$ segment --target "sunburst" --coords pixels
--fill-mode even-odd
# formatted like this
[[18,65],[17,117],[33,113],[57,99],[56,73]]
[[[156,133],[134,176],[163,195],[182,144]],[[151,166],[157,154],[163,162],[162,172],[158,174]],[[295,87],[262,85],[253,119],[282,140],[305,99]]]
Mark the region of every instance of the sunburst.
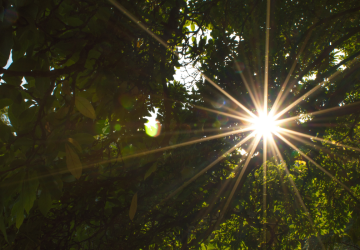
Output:
[[267,137],[271,136],[274,132],[278,131],[278,126],[275,119],[272,115],[260,112],[259,116],[256,118],[252,119],[252,123],[251,127],[253,128],[255,132],[263,137]]
[[[282,116],[312,94],[322,88],[333,78],[342,73],[338,71],[295,101],[290,105],[281,109],[284,100],[289,92],[286,92],[286,87],[297,63],[298,58],[304,49],[311,35],[311,31],[307,34],[301,47],[298,52],[278,95],[270,110],[268,106],[268,66],[270,18],[270,0],[267,0],[266,34],[265,51],[265,63],[263,101],[262,104],[258,98],[258,94],[255,90],[251,88],[246,78],[240,69],[239,71],[253,103],[256,109],[255,113],[249,109],[224,90],[207,76],[197,69],[199,72],[209,83],[237,105],[244,113],[240,113],[234,110],[229,110],[232,114],[197,106],[193,106],[196,108],[223,115],[245,122],[246,126],[236,128],[232,131],[195,140],[155,149],[134,154],[123,157],[123,159],[137,157],[168,150],[235,134],[239,134],[247,132],[252,132],[214,161],[197,173],[166,197],[162,202],[164,202],[175,195],[238,148],[246,143],[252,141],[247,149],[247,159],[241,163],[242,167],[237,176],[235,183],[227,200],[223,208],[217,223],[219,223],[224,215],[242,179],[251,159],[255,152],[261,140],[263,141],[263,169],[264,169],[263,203],[264,243],[266,241],[266,166],[268,151],[269,147],[273,153],[275,158],[284,168],[289,177],[290,182],[293,187],[295,194],[298,198],[302,207],[307,215],[312,226],[313,224],[310,215],[291,176],[279,149],[274,139],[274,135],[293,149],[343,187],[353,198],[358,199],[349,188],[338,180],[324,168],[318,164],[287,139],[286,136],[300,141],[299,137],[312,139],[312,136],[283,128],[282,125],[300,119],[302,116],[297,116],[281,119]],[[110,2],[161,44],[171,51],[174,55],[178,56],[161,38],[152,32],[134,16],[130,13],[122,6],[114,0],[109,0]],[[341,144],[335,145],[354,150],[360,151],[360,149]],[[230,182],[226,182],[214,199],[218,198],[226,186]],[[321,138],[315,138],[325,143],[335,144],[322,138]],[[332,111],[334,108],[318,111],[323,113]],[[325,249],[319,237],[318,238],[323,249]],[[207,211],[209,211],[213,204],[211,204]]]

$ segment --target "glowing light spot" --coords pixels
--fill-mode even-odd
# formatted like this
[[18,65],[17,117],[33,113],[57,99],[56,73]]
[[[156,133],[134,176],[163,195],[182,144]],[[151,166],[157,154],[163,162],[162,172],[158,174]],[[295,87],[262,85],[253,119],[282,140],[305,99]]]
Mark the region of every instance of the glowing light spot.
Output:
[[218,121],[215,121],[212,125],[212,127],[216,128],[220,128],[221,124],[221,122],[217,120]]
[[159,121],[157,120],[156,119],[155,123],[149,121],[146,123],[145,124],[145,131],[148,136],[152,137],[156,137],[160,135],[161,129],[161,125]]
[[121,127],[121,125],[119,124],[115,124],[114,128],[116,129],[114,130],[120,131]]
[[155,112],[150,112],[151,116],[152,117],[143,117],[149,120],[148,121],[148,122],[144,124],[145,126],[145,131],[148,136],[152,137],[156,137],[160,135],[161,131],[161,126],[160,122],[156,119],[157,115],[158,109],[155,108]]
[[211,102],[212,106],[217,109],[219,109],[223,107],[226,103],[225,99],[224,98],[220,98],[216,101]]
[[261,135],[264,136],[268,136],[272,133],[278,130],[277,129],[277,128],[274,117],[272,116],[267,115],[263,114],[259,114],[261,115],[257,118],[253,120],[253,126],[256,133]]

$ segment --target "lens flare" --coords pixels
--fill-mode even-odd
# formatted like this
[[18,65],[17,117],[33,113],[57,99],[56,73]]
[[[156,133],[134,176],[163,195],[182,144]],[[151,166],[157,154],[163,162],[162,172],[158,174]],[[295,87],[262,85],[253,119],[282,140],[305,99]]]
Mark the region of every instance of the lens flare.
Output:
[[156,137],[160,135],[161,129],[161,125],[159,121],[157,120],[153,121],[149,121],[146,123],[145,124],[145,131],[148,136],[152,137]]

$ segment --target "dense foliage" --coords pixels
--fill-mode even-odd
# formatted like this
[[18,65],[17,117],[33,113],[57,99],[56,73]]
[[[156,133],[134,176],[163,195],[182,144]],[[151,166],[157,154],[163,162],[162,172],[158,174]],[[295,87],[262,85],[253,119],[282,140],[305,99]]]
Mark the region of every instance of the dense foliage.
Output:
[[[245,86],[245,79],[261,101],[264,76],[266,20],[266,1],[208,0],[195,1],[173,0],[137,0],[116,2],[101,0],[72,1],[68,0],[0,0],[0,178],[1,182],[0,219],[0,244],[3,249],[258,249],[354,249],[360,249],[360,164],[359,159],[360,135],[359,102],[360,72],[360,3],[356,0],[278,1],[272,0],[270,5],[269,108],[274,103],[279,92],[289,93],[283,99],[283,108],[302,97],[303,101],[281,116],[288,117],[303,114],[303,118],[287,123],[289,129],[324,138],[332,143],[306,138],[289,138],[299,149],[347,186],[347,190],[319,169],[313,163],[278,139],[275,139],[291,174],[286,173],[284,166],[268,153],[266,220],[263,216],[262,142],[258,147],[228,208],[223,209],[247,156],[241,149],[229,154],[224,154],[249,133],[235,134],[177,147],[181,143],[233,131],[246,124],[234,118],[204,110],[199,107],[226,112],[241,112],[237,105],[202,78],[195,77],[185,83],[174,80],[175,69],[185,64],[196,66],[210,79],[255,113],[256,109]],[[159,132],[143,125],[156,107]],[[225,158],[193,181],[188,180],[219,157]],[[295,182],[309,214],[303,210],[290,181]],[[322,87],[309,96],[302,96],[319,83]],[[281,86],[294,65],[293,72],[285,89]],[[169,48],[164,47],[156,37],[165,42]],[[13,62],[5,68],[10,55]],[[248,150],[250,141],[241,147]],[[331,112],[315,112],[331,108]],[[266,241],[262,236],[266,227]]]

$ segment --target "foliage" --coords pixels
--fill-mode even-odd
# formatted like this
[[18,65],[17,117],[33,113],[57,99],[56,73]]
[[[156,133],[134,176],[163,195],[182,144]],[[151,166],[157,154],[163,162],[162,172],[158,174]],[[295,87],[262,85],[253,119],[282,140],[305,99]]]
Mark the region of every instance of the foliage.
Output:
[[[258,147],[227,211],[223,209],[246,158],[239,150],[225,155],[228,149],[248,134],[235,134],[214,140],[177,147],[178,144],[233,130],[246,124],[235,119],[206,111],[198,106],[226,112],[239,108],[207,82],[197,78],[192,81],[192,92],[184,84],[173,79],[175,68],[182,66],[175,52],[188,59],[183,63],[196,66],[208,77],[242,103],[256,112],[243,79],[247,79],[260,100],[264,76],[266,17],[266,1],[217,1],[151,0],[119,1],[139,22],[134,22],[111,2],[103,0],[72,1],[68,0],[0,0],[0,116],[0,177],[1,181],[0,242],[3,249],[120,249],[179,249],[320,249],[320,241],[328,250],[343,247],[360,248],[359,206],[360,186],[360,170],[358,153],[360,130],[359,122],[360,38],[360,7],[358,1],[271,1],[269,69],[269,107],[273,104],[296,58],[299,60],[283,93],[290,93],[283,100],[283,108],[292,103],[312,88],[321,85],[320,89],[282,116],[287,117],[303,114],[310,116],[306,123],[298,120],[287,124],[290,129],[309,134],[315,138],[311,141],[292,140],[299,148],[348,187],[348,191],[283,142],[276,140],[290,173],[286,173],[283,163],[269,156],[267,167],[267,218],[263,217],[263,185],[262,146]],[[146,135],[145,118],[157,107],[160,133],[150,133],[153,137]],[[222,155],[224,159],[189,184],[193,176]],[[294,180],[309,213],[305,212],[290,180]],[[147,30],[168,44],[166,49]],[[332,113],[313,113],[333,107]],[[9,68],[4,68],[10,55],[13,61]],[[316,136],[322,137],[335,143],[320,142]],[[267,231],[266,242],[262,238],[264,225]],[[144,24],[148,29],[144,30],[137,24]],[[183,187],[179,193],[173,193],[178,187]],[[339,57],[335,49],[345,54]],[[240,146],[246,150],[250,143]]]

